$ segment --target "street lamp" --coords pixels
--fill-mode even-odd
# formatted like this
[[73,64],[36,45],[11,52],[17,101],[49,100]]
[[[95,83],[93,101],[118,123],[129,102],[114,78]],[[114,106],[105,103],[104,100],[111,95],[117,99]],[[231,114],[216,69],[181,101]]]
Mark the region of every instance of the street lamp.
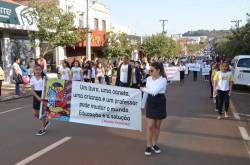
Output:
[[86,0],[86,25],[87,23],[86,30],[87,28],[86,37],[86,54],[87,60],[91,60],[91,50],[90,35],[89,20],[89,0]]

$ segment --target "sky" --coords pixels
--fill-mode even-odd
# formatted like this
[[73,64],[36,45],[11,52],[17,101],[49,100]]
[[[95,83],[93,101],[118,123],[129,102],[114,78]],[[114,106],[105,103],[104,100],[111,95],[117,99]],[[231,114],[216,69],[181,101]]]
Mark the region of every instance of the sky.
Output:
[[175,34],[183,33],[192,30],[204,29],[205,30],[212,30],[229,29],[234,25],[230,20],[243,20],[240,24],[241,26],[246,24],[246,13],[250,13],[250,0],[97,0],[111,10],[111,20],[112,24],[117,24],[131,27],[136,34],[141,35],[150,35],[158,32],[162,32],[162,25],[160,20],[164,19],[168,20],[166,27],[168,35]]

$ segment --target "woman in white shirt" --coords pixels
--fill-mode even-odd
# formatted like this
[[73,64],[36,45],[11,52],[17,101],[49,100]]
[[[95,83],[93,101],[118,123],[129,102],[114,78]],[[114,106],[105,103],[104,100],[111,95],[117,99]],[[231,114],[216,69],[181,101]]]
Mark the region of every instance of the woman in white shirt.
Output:
[[[34,116],[37,118],[39,118],[39,115],[40,105],[42,101],[42,92],[44,89],[44,81],[42,77],[42,68],[40,65],[36,65],[34,68],[34,77],[33,75],[30,81],[31,88],[31,92],[33,96],[33,107],[32,111]],[[43,117],[41,121],[41,127],[39,131],[35,134],[38,136],[44,135],[46,132],[47,127],[51,124],[50,123],[47,118],[48,117]]]
[[72,80],[75,81],[81,81],[82,79],[82,70],[80,66],[80,62],[79,61],[75,61],[74,64],[74,65],[71,70],[72,74]]
[[64,59],[62,66],[63,67],[59,69],[60,79],[63,80],[70,80],[70,72],[69,63],[65,60]]
[[145,88],[141,87],[140,90],[144,92],[142,103],[142,110],[144,110],[146,104],[146,111],[147,125],[146,132],[147,146],[145,151],[145,155],[150,155],[152,154],[152,150],[157,154],[161,153],[161,151],[157,144],[159,136],[162,119],[166,118],[167,115],[166,110],[166,101],[165,94],[167,85],[167,81],[166,76],[164,69],[163,64],[158,62],[155,62],[151,64],[150,69],[150,77],[148,77],[146,82],[146,86]]

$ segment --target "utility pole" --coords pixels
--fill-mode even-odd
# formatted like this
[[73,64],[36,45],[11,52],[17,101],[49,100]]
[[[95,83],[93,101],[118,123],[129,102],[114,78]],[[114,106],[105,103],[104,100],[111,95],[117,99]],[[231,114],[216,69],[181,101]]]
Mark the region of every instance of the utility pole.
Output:
[[162,21],[162,25],[163,31],[162,29],[162,34],[167,34],[167,30],[165,33],[165,22],[168,22],[168,20],[160,20],[161,23]]
[[91,41],[90,37],[90,33],[89,20],[89,0],[86,0],[86,25],[87,23],[86,30],[87,28],[86,37],[86,56],[88,61],[91,60],[91,46],[90,39]]
[[242,23],[242,20],[233,20],[230,22],[235,23],[235,26],[238,31],[240,23],[241,21]]

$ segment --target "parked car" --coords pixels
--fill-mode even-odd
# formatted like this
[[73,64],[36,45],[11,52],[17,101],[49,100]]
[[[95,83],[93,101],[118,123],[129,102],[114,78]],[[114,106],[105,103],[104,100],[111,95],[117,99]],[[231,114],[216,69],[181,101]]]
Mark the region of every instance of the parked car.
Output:
[[250,88],[250,55],[237,55],[239,56],[235,56],[231,63],[232,68],[231,68],[234,75],[235,81],[234,80],[234,85],[240,85],[249,86]]

